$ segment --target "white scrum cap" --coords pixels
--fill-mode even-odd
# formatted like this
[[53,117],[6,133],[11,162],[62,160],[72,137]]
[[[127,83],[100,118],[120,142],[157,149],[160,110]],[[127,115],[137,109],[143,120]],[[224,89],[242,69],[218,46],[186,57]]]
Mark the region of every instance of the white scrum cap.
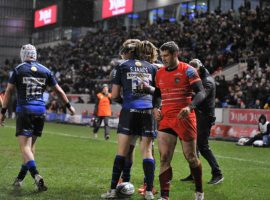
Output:
[[29,44],[25,44],[27,45],[23,45],[20,52],[21,61],[24,62],[30,60],[35,61],[37,58],[37,53],[36,49],[33,45]]

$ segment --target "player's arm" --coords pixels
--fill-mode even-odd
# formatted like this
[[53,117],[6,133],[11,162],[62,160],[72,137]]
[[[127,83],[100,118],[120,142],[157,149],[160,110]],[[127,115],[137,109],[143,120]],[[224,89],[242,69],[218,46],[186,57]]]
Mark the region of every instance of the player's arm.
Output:
[[0,95],[0,105],[2,108],[3,101],[2,97]]
[[155,91],[154,91],[152,103],[153,103],[153,113],[156,120],[159,121],[162,119],[161,110],[160,111],[161,105],[161,92],[159,88],[155,88]]
[[195,94],[191,103],[186,107],[182,109],[178,115],[179,118],[183,118],[185,117],[194,109],[205,99],[206,95],[204,88],[201,81],[202,80],[198,81],[197,81],[191,84],[191,87]]
[[204,97],[206,98],[210,95],[215,86],[214,83],[215,85],[215,83],[209,80],[207,80],[203,85],[205,92],[206,96]]
[[62,101],[68,109],[70,111],[71,115],[74,115],[75,114],[75,110],[73,106],[70,105],[72,104],[70,104],[68,99],[65,93],[62,89],[57,83],[53,88],[53,89],[56,93],[57,95]]
[[194,90],[195,96],[194,94],[193,99],[190,105],[189,106],[191,110],[197,107],[206,97],[206,93],[201,81],[198,81],[194,83],[191,85],[193,92]]
[[0,123],[2,126],[5,120],[5,115],[7,110],[8,104],[9,103],[13,92],[15,88],[15,85],[10,83],[8,83],[5,93],[4,99],[3,99],[1,112],[0,117]]
[[112,87],[112,100],[120,104],[124,103],[123,102],[123,100],[121,96],[121,86],[116,84],[113,84]]
[[96,96],[95,102],[94,111],[93,113],[96,117],[98,110],[99,98]]

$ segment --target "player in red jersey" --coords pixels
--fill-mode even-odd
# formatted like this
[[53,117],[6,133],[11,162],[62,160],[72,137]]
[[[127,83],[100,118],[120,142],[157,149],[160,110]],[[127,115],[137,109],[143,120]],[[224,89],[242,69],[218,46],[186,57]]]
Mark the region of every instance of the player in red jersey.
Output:
[[[160,154],[160,173],[159,177],[161,192],[160,200],[169,200],[170,181],[172,180],[172,169],[170,164],[173,156],[174,151],[177,141],[177,136],[181,140],[183,153],[189,164],[195,182],[196,190],[196,200],[204,200],[204,195],[202,185],[202,168],[201,163],[196,154],[196,119],[194,109],[205,97],[205,92],[200,78],[196,70],[191,66],[178,60],[179,48],[175,42],[171,41],[163,44],[160,48],[160,55],[165,66],[158,71],[156,77],[156,88],[154,96],[154,112],[155,118],[159,121],[158,134],[158,146]],[[158,101],[161,97],[162,108],[159,107]],[[193,92],[194,94],[192,99]]]

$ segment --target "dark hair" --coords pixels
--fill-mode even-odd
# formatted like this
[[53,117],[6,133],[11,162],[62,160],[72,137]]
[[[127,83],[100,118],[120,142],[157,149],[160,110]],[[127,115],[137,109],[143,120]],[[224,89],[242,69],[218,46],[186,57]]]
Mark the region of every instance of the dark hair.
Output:
[[266,117],[263,113],[259,118],[259,122],[261,122],[261,120],[265,120],[263,121],[266,122]]
[[160,48],[161,51],[165,51],[167,50],[172,54],[176,52],[179,52],[179,48],[177,44],[173,41],[169,41],[169,42],[164,43]]

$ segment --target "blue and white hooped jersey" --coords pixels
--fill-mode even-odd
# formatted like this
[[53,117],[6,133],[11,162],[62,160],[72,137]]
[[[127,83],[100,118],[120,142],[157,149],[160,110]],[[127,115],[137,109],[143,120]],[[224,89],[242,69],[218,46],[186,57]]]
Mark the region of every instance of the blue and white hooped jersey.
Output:
[[123,103],[122,107],[126,109],[147,109],[152,108],[152,95],[145,93],[140,86],[141,86],[143,82],[152,86],[154,86],[155,76],[157,70],[155,66],[145,61],[133,60],[127,60],[116,67],[114,76],[112,82],[114,84],[121,85],[123,89]]
[[22,63],[15,68],[12,73],[9,79],[9,83],[15,85],[17,89],[17,103],[16,112],[21,112],[39,114],[45,113],[45,103],[43,99],[43,93],[47,86],[56,86],[57,82],[49,69],[39,63],[35,61],[31,61]]

